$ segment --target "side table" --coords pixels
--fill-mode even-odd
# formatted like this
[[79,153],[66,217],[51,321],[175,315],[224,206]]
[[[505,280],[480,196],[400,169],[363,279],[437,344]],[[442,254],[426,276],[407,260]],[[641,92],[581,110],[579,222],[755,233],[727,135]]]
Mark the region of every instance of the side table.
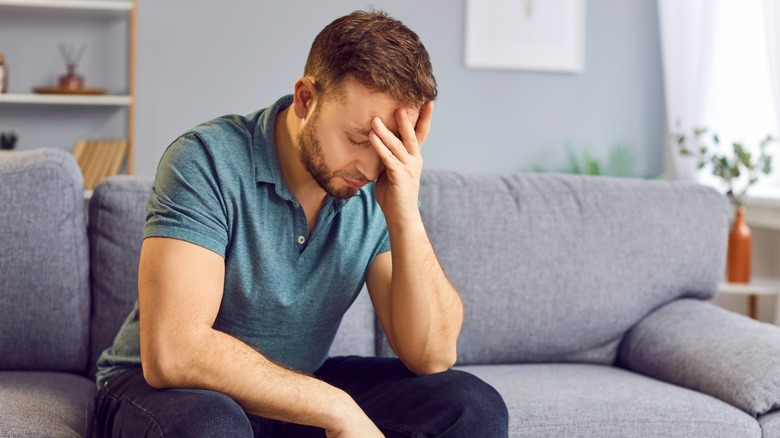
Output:
[[[758,277],[751,280],[751,283],[737,283],[723,282],[719,287],[719,294],[738,295],[743,295],[748,297],[748,316],[754,319],[757,319],[757,296],[780,296],[780,279],[774,279]],[[776,311],[775,319],[775,323],[780,323],[780,316]],[[780,311],[780,304],[778,308]]]

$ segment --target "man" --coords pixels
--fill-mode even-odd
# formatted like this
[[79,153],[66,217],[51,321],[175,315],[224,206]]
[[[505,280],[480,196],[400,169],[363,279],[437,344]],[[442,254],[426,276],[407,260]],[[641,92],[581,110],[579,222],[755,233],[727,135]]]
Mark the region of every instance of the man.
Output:
[[[398,21],[378,12],[356,12],[331,22],[314,40],[303,77],[295,83],[293,94],[248,117],[227,116],[200,125],[171,144],[162,158],[150,199],[139,268],[139,299],[113,344],[99,359],[97,415],[99,432],[106,436],[326,436],[331,437],[426,436],[494,437],[507,435],[507,408],[494,389],[470,374],[449,369],[456,361],[456,343],[463,319],[462,302],[435,257],[417,208],[422,159],[419,152],[430,128],[436,86],[427,52],[415,34]],[[390,345],[399,358],[328,357],[328,350],[343,315],[365,283]]]

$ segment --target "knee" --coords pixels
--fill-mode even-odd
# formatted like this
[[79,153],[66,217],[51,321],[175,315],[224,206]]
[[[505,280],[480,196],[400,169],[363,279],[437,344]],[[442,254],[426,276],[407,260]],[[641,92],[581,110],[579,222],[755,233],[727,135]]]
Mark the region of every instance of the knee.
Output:
[[444,373],[440,373],[442,394],[448,401],[451,410],[457,413],[456,420],[449,431],[454,432],[452,436],[463,436],[504,437],[508,436],[508,412],[506,404],[500,394],[491,386],[475,376],[462,371],[451,370]]
[[232,399],[226,395],[210,391],[187,390],[177,404],[181,408],[177,419],[160,425],[163,430],[163,435],[167,437],[211,437],[215,436],[248,437],[253,436],[252,427],[246,414],[240,406]]

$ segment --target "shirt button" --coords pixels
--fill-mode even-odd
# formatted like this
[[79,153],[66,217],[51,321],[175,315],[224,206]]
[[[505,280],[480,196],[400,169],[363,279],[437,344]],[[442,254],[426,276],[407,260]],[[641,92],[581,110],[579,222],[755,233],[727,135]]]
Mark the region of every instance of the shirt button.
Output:
[[297,242],[300,244],[304,244],[306,240],[306,238],[302,235],[297,238]]
[[300,207],[299,203],[293,201],[293,205],[295,208],[299,208]]

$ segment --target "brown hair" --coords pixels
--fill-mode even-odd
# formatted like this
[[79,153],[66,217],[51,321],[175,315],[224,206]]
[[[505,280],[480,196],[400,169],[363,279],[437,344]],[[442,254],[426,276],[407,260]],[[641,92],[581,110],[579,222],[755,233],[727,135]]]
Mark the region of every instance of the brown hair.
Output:
[[345,79],[352,77],[372,91],[385,93],[402,106],[420,106],[429,100],[436,99],[437,87],[428,53],[417,35],[401,22],[380,11],[356,11],[332,22],[319,33],[312,44],[304,71],[305,75],[314,78],[317,91],[324,98],[332,93],[337,96]]

